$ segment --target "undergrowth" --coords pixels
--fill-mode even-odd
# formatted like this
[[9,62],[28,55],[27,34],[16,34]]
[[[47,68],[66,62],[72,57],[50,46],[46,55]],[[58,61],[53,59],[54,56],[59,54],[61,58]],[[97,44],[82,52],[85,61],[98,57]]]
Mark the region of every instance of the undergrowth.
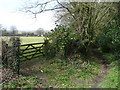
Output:
[[[107,54],[109,53],[103,55],[107,58],[105,59],[108,59],[109,63],[110,62],[112,63],[109,65],[108,75],[104,77],[104,81],[102,81],[99,85],[99,87],[104,88],[119,88],[120,90],[119,84],[119,80],[118,75],[119,77],[119,72],[118,59],[114,57],[116,56],[113,54]],[[116,59],[118,60],[115,60]],[[113,62],[111,62],[111,61],[112,61]]]
[[100,87],[103,88],[118,88],[118,82],[119,84],[118,75],[118,66],[115,65],[115,66],[112,65],[110,69],[108,71],[108,75],[104,77],[104,81],[99,84]]
[[21,76],[19,82],[14,81],[14,80],[9,82],[8,84],[3,87],[7,88],[15,88],[19,87],[26,88],[33,88],[38,84],[40,84],[37,82],[41,82],[39,75],[37,78],[37,76],[38,74],[45,77],[42,78],[46,79],[47,83],[42,83],[42,87],[43,86],[47,88],[51,87],[58,88],[88,88],[92,86],[94,84],[88,83],[94,78],[98,75],[100,71],[100,67],[98,63],[96,62],[90,62],[87,60],[83,60],[80,55],[76,55],[66,59],[60,59],[56,58],[48,60],[43,60],[43,62],[39,60],[39,64],[38,62],[37,65],[32,65],[32,66],[29,71],[30,71],[35,74],[36,74],[36,78],[32,77],[27,77]]
[[[2,87],[7,88],[35,88],[39,85],[45,88],[53,87],[54,88],[89,88],[93,86],[95,84],[90,82],[100,74],[100,64],[93,59],[97,59],[92,57],[93,60],[92,61],[88,60],[88,57],[86,61],[83,57],[82,57],[79,55],[72,55],[72,57],[70,57],[67,59],[61,59],[55,58],[48,60],[46,60],[43,58],[38,59],[38,61],[36,64],[30,65],[29,69],[28,71],[33,73],[33,74],[37,76],[33,77],[22,76],[22,74],[18,80],[13,80],[11,81],[7,84]],[[107,74],[104,78],[104,82],[103,80],[99,85],[100,88],[118,88],[118,66],[116,62],[116,60],[109,65],[108,76]],[[109,59],[114,59],[113,57],[114,55],[105,54],[105,57],[111,61],[113,61]],[[47,81],[47,83],[42,81],[41,76],[43,76],[42,78]],[[43,61],[39,60],[42,59]],[[41,85],[39,84],[42,83]]]
[[37,86],[41,81],[42,80],[36,77],[28,77],[20,75],[19,74],[19,78],[14,78],[8,83],[4,85],[3,84],[3,88],[33,88],[37,87]]

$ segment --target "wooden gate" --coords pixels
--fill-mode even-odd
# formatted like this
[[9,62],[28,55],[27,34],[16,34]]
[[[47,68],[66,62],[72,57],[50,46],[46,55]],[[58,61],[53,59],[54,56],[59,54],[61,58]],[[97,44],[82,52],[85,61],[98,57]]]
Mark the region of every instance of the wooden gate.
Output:
[[[9,45],[5,42],[3,43],[2,41],[2,54],[0,58],[1,59],[3,60],[0,60],[1,64],[0,64],[2,67],[2,75],[3,75],[0,79],[3,81],[1,82],[0,83],[0,84],[4,84],[8,82],[14,77],[15,77],[15,76],[20,74],[20,63],[21,61],[30,60],[33,58],[40,57],[38,56],[44,55],[43,52],[43,45],[44,47],[45,43],[37,43],[27,44],[21,45],[20,43],[20,39],[16,37],[11,37],[11,42],[10,40]],[[1,67],[0,69],[1,71]]]
[[20,61],[28,60],[32,60],[30,59],[38,57],[41,55],[43,55],[43,50],[42,52],[43,46],[45,43],[33,43],[31,44],[25,44],[20,46]]

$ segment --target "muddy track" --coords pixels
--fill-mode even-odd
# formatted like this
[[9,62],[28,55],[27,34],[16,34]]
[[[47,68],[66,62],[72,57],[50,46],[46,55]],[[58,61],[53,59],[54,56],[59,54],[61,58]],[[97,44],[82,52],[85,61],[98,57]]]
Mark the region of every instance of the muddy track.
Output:
[[103,57],[102,53],[98,52],[100,51],[95,50],[94,49],[93,54],[96,58],[98,58],[99,61],[98,61],[100,64],[100,73],[97,77],[93,79],[91,83],[95,84],[90,88],[99,88],[99,86],[98,86],[100,83],[101,82],[104,80],[104,76],[108,75],[107,74],[108,64],[109,64],[105,58]]

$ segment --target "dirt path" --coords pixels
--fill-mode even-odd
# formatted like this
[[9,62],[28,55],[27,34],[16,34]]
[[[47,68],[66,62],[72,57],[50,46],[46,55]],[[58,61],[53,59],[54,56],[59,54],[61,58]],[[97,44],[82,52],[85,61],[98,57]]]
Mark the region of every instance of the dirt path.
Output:
[[[45,88],[44,85],[41,84],[45,84],[45,85],[49,84],[48,79],[47,77],[39,73],[34,73],[36,72],[40,72],[40,71],[38,68],[32,67],[35,66],[39,65],[38,66],[42,64],[39,63],[39,59],[36,59],[32,61],[31,59],[31,61],[27,61],[22,64],[21,66],[20,73],[24,76],[33,76],[38,78],[42,80],[41,81],[37,86],[37,88]],[[42,61],[42,63],[43,63],[43,62]],[[27,65],[27,66],[26,67],[26,65]]]
[[101,70],[99,75],[94,79],[93,78],[92,83],[94,83],[94,85],[90,88],[101,88],[98,86],[100,83],[101,82],[104,80],[104,76],[108,75],[107,74],[108,65],[107,67],[107,65],[108,63],[106,59],[105,59],[101,53],[95,50],[96,51],[93,51],[94,56],[96,56],[97,57],[99,61],[98,61],[100,64],[100,70]]
[[[91,84],[92,84],[94,85],[90,88],[101,88],[98,86],[100,83],[101,82],[104,80],[104,76],[108,75],[107,74],[108,65],[107,67],[107,65],[108,63],[101,53],[96,50],[92,51],[92,54],[91,55],[96,57],[98,63],[100,63],[100,70],[101,70],[99,75],[95,77],[92,81],[88,82]],[[36,63],[34,63],[38,61],[33,61],[35,62],[31,61],[31,62],[27,62],[25,63],[25,67],[23,67],[21,72],[25,75],[25,74],[28,75],[36,76],[44,80],[43,81],[42,83],[48,83],[49,84],[48,80],[49,82],[48,78],[39,73],[40,74],[34,73],[34,71],[38,71],[38,70],[31,67],[32,65],[36,65],[37,67],[37,64],[39,65],[39,63]],[[87,84],[85,82],[81,81],[78,80],[78,83],[81,83],[86,86]],[[27,68],[26,66],[27,64]]]

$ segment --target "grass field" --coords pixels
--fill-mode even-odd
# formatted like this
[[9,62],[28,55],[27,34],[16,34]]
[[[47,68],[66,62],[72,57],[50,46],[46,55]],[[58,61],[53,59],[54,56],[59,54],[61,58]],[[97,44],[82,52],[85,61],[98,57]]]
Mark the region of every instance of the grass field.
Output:
[[[25,44],[36,43],[44,42],[44,37],[28,37],[20,36],[21,44]],[[10,37],[6,36],[5,37],[1,37],[6,41],[9,41]]]
[[21,44],[26,44],[33,43],[37,43],[44,42],[44,37],[20,37],[21,41]]

